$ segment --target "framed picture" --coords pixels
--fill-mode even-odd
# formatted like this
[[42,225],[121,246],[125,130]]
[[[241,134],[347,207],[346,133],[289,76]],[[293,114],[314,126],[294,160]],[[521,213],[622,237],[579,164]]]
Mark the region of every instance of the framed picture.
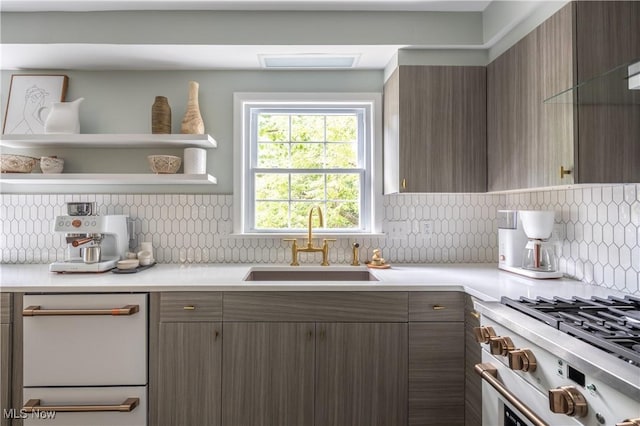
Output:
[[3,128],[3,134],[44,134],[44,124],[53,102],[60,102],[65,100],[68,83],[68,77],[63,75],[20,74],[14,74],[11,78],[9,93]]

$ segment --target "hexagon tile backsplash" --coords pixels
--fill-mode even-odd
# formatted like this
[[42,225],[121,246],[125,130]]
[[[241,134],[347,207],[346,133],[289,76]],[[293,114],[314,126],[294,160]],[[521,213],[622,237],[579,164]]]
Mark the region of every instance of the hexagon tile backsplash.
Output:
[[[393,263],[497,263],[497,234],[496,211],[503,208],[552,209],[556,211],[556,222],[562,234],[556,246],[561,270],[567,275],[583,281],[640,295],[638,287],[640,271],[640,185],[630,184],[564,188],[525,192],[478,194],[401,194],[385,196],[383,202],[383,237],[344,237],[335,242],[330,254],[330,264],[343,264],[351,262],[351,242],[359,241],[361,261],[369,257],[374,248],[382,248],[384,258]],[[288,244],[278,237],[245,237],[232,235],[233,196],[212,194],[86,194],[74,196],[66,194],[0,194],[0,216],[2,223],[0,242],[2,263],[49,263],[63,258],[65,245],[62,235],[51,232],[54,216],[65,213],[65,203],[69,201],[97,201],[100,214],[127,214],[135,220],[138,241],[152,241],[160,263],[289,263]],[[311,255],[302,262],[313,264],[317,259]]]

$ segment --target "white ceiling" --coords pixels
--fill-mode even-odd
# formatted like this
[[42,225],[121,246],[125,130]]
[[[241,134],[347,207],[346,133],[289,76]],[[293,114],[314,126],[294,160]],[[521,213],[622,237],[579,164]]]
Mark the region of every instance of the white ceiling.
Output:
[[125,10],[289,10],[310,11],[314,10],[331,11],[341,10],[382,11],[456,11],[481,12],[490,4],[491,0],[355,0],[10,0],[9,0],[1,0],[0,5],[0,10],[10,12],[59,11],[102,11]]

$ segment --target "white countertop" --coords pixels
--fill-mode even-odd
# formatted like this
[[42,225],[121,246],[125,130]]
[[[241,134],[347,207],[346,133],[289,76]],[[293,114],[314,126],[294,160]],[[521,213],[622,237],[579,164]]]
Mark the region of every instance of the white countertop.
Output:
[[193,264],[189,265],[167,264],[158,265],[138,273],[126,274],[103,273],[61,274],[48,272],[48,265],[5,265],[0,265],[0,291],[17,292],[136,292],[159,291],[463,291],[483,301],[499,301],[501,296],[516,297],[556,296],[565,297],[578,296],[583,297],[617,295],[622,293],[607,288],[589,285],[570,279],[536,280],[499,270],[494,264],[446,264],[420,265],[398,264],[384,270],[377,269],[369,271],[380,281],[278,281],[250,282],[242,281],[251,269],[275,269],[318,270],[316,271],[367,269],[366,267],[336,266],[323,267],[315,266],[291,267],[287,265],[216,264]]

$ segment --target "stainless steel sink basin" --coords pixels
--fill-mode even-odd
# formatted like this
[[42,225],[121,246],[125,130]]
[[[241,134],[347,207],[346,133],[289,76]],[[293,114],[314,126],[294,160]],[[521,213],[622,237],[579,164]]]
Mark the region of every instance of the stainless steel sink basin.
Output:
[[244,278],[244,281],[378,281],[378,279],[367,270],[297,270],[293,269],[281,270],[265,270],[257,269],[250,271],[248,275]]

